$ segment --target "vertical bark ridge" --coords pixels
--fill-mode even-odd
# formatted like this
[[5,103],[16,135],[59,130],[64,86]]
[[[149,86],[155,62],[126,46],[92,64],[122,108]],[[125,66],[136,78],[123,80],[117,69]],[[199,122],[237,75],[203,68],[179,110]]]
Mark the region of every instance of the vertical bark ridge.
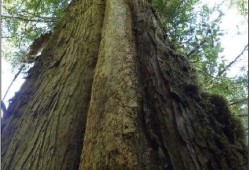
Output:
[[95,72],[95,76],[93,85],[90,105],[88,114],[80,169],[153,169],[157,169],[157,165],[152,163],[153,157],[151,154],[151,149],[147,142],[143,132],[139,115],[141,108],[141,85],[138,81],[138,72],[136,62],[135,38],[133,34],[132,12],[129,3],[124,0],[107,0],[106,5],[104,23],[102,33],[101,47],[100,47],[97,66]]
[[35,65],[29,72],[28,78],[20,90],[13,99],[8,110],[8,114],[3,117],[2,124],[2,149],[1,153],[2,157],[2,169],[77,169],[79,164],[87,112],[89,104],[94,72],[97,59],[101,35],[101,30],[103,22],[104,8],[103,0],[89,0],[87,1],[76,1],[67,8],[64,15],[57,25],[51,38],[48,44],[39,57]]
[[[149,0],[87,0],[82,1],[75,1],[65,10],[65,14],[57,26],[49,43],[29,73],[28,79],[13,99],[8,111],[2,122],[2,148],[1,152],[2,160],[2,169],[136,169],[236,169],[246,169],[247,157],[241,146],[231,142],[224,135],[216,136],[215,131],[222,131],[222,128],[217,129],[211,125],[211,116],[209,112],[214,106],[208,103],[200,94],[194,72],[185,57],[172,50],[164,43],[163,34],[156,16],[152,11]],[[223,142],[219,137],[224,138]]]
[[[147,0],[138,0],[136,1],[131,1],[134,17],[135,36],[138,60],[138,64],[140,68],[141,80],[144,88],[143,99],[143,108],[142,112],[146,135],[151,144],[154,149],[155,155],[158,155],[158,160],[162,161],[162,165],[157,166],[160,168],[173,169],[212,169],[230,169],[232,162],[235,161],[240,168],[247,162],[247,157],[245,153],[240,156],[239,150],[235,158],[229,158],[226,153],[229,151],[237,151],[233,146],[226,149],[216,147],[218,140],[215,132],[217,128],[212,126],[209,117],[210,113],[207,104],[204,98],[201,97],[199,90],[198,83],[195,77],[195,73],[185,57],[169,48],[164,42],[162,30]],[[225,139],[225,146],[229,143],[229,139]],[[215,158],[210,155],[219,155]],[[220,161],[216,160],[219,156]],[[211,146],[215,146],[213,149]]]

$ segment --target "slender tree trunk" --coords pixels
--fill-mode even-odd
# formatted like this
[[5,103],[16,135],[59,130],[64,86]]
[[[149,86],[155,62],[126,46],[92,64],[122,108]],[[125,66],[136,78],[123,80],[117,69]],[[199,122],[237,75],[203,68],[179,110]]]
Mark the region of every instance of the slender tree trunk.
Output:
[[[198,87],[194,71],[184,57],[172,50],[164,43],[162,29],[151,7],[151,3],[146,0],[80,0],[71,4],[58,24],[47,46],[30,72],[27,80],[20,90],[13,99],[2,121],[2,169],[42,169],[87,169],[136,169],[140,170],[169,169],[181,170],[204,169],[247,169],[247,151],[244,144],[233,129],[226,109],[213,102],[208,94],[202,95]],[[219,114],[225,115],[222,120]]]

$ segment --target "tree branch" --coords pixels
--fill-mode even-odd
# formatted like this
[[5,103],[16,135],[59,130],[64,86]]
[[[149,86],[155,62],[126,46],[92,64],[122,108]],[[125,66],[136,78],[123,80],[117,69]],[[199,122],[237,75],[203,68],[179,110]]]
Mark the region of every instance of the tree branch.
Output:
[[33,16],[31,16],[18,14],[18,16],[22,17],[26,17],[26,18],[30,17],[33,18],[37,18],[46,20],[50,20],[53,21],[51,20],[57,21],[58,18],[56,17],[46,17],[33,14],[34,15],[30,14],[31,15]]
[[201,41],[199,45],[192,50],[192,51],[187,54],[188,59],[191,55],[192,55],[196,53],[197,51],[197,50],[201,49],[199,48],[203,46],[202,45],[208,40],[206,39],[208,36],[208,34],[211,34],[211,29],[209,28],[206,33],[205,38]]
[[244,53],[248,48],[248,44],[247,44],[239,55],[232,61],[226,66],[225,65],[224,69],[219,72],[218,73],[216,77],[214,78],[218,78],[219,77],[233,65]]
[[215,78],[213,76],[206,72],[198,68],[195,69],[203,74],[207,74],[206,75],[212,78]]
[[230,106],[239,104],[248,100],[248,98],[245,98],[241,99],[234,101],[229,104]]
[[29,22],[54,22],[58,21],[53,17],[54,18],[48,17],[38,17],[41,19],[31,19],[31,17],[19,15],[20,16],[14,16],[2,15],[2,18],[5,19],[16,19]]
[[240,114],[236,116],[240,117],[248,117],[250,115],[246,114]]
[[206,39],[202,40],[204,41],[201,41],[199,45],[192,50],[192,51],[187,54],[188,59],[189,57],[197,52],[197,50],[199,50],[202,45],[206,42]]

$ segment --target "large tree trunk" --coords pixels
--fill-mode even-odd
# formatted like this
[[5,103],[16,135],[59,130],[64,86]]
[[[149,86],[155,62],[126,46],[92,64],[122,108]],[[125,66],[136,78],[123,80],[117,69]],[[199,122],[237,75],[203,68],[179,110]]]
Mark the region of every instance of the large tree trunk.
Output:
[[30,72],[27,80],[15,97],[2,121],[2,169],[33,169],[37,170],[64,169],[139,169],[173,169],[177,170],[206,169],[247,169],[247,153],[242,142],[228,123],[229,119],[225,112],[224,122],[215,117],[217,113],[224,115],[216,104],[211,102],[209,95],[201,95],[196,80],[194,72],[185,58],[171,49],[164,42],[162,29],[148,1],[144,0],[78,0],[71,4],[58,24],[47,46]]

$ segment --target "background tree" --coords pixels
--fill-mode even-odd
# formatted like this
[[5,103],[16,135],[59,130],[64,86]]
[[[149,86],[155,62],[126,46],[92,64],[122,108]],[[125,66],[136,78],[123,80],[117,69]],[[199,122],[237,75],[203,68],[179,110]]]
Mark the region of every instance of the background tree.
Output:
[[[79,165],[83,169],[108,169],[113,167],[135,169],[158,169],[162,168],[175,169],[198,169],[202,168],[213,169],[226,169],[231,168],[246,169],[247,158],[241,124],[230,112],[224,99],[216,95],[211,95],[202,91],[198,85],[194,70],[189,64],[187,59],[164,43],[163,31],[159,25],[156,15],[147,1],[135,1],[109,0],[105,3],[98,1],[76,1],[67,8],[41,55],[36,58],[35,66],[28,73],[27,80],[20,91],[13,99],[2,122],[3,135],[2,142],[3,169],[10,169],[14,167],[40,169],[77,169]],[[82,160],[79,159],[82,150]]]

